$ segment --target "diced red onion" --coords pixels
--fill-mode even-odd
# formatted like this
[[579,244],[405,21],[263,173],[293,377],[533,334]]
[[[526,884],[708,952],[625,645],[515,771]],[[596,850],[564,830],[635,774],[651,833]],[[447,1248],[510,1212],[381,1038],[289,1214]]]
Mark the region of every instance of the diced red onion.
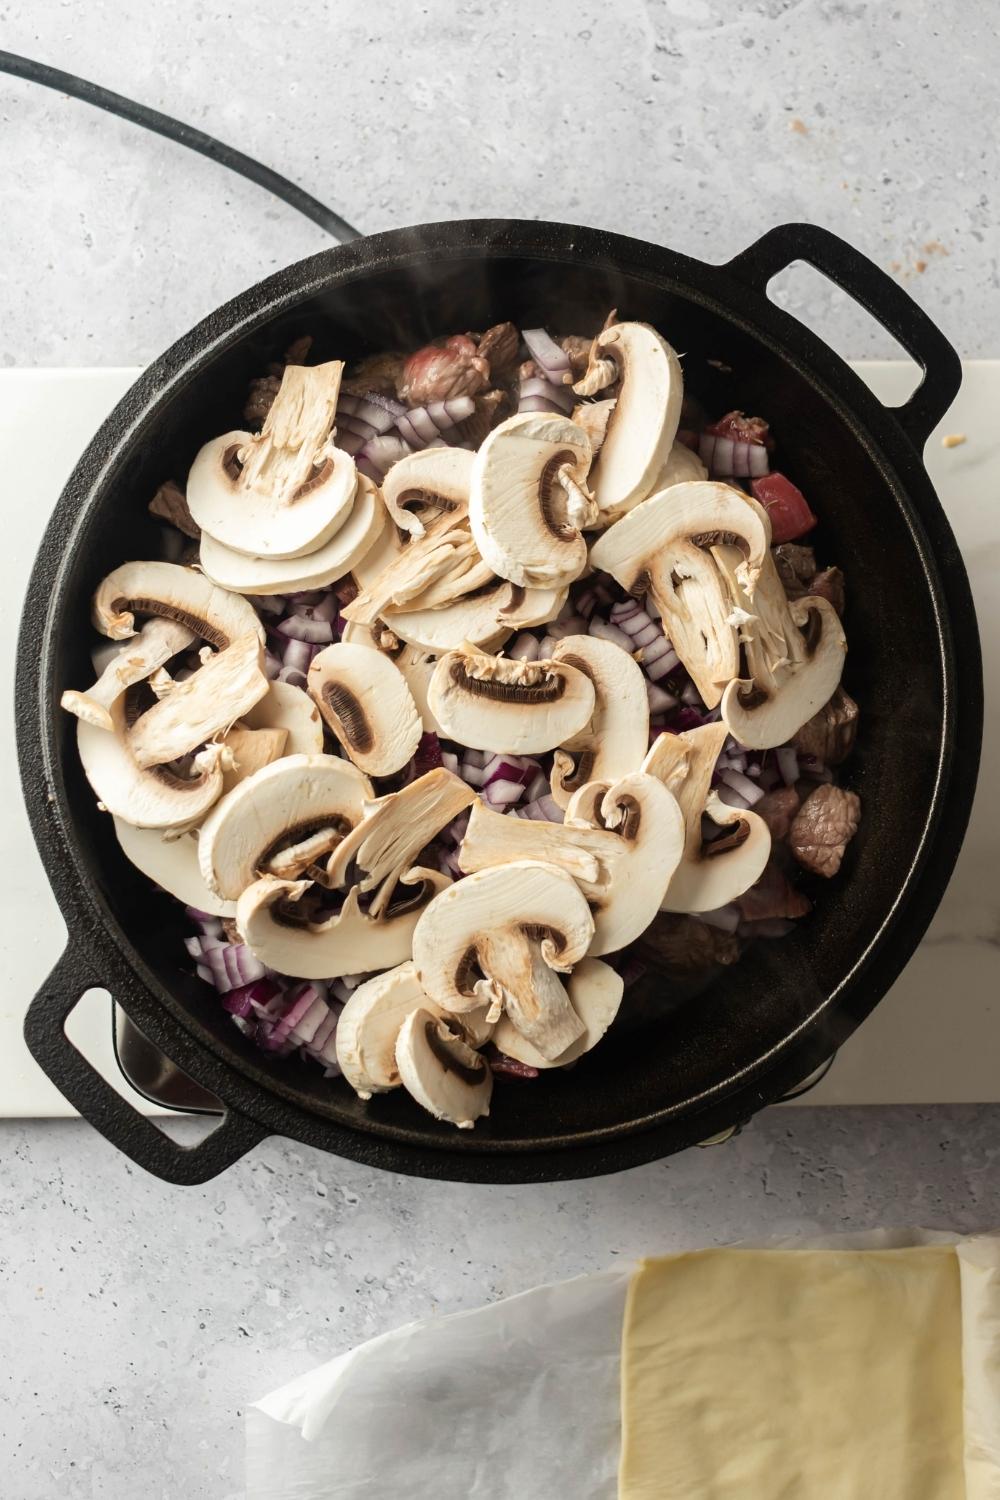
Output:
[[544,328],[522,329],[523,339],[533,359],[551,379],[562,384],[568,383],[564,377],[571,376],[571,367],[569,357],[559,344],[554,341]]
[[266,977],[245,985],[234,988],[224,995],[221,1002],[224,1009],[234,1016],[247,1017],[256,1014],[255,1005],[264,1006],[281,993],[281,988],[273,979]]
[[307,687],[308,678],[305,672],[296,667],[283,665],[278,675],[278,680],[303,689]]
[[[342,425],[337,428],[334,441],[336,447],[358,460],[365,444],[368,439],[364,436]],[[362,467],[359,462],[356,467]]]
[[397,417],[396,426],[403,439],[415,450],[431,445],[442,439],[458,424],[474,414],[475,402],[471,396],[461,396],[420,406],[409,408]]
[[329,644],[335,639],[330,621],[296,612],[287,616],[275,628],[279,634],[291,640],[313,644]]
[[611,623],[622,630],[630,637],[633,649],[649,647],[653,642],[664,639],[662,628],[658,622],[654,621],[636,600],[632,599],[615,604],[611,609],[609,618]]
[[702,700],[694,683],[689,681],[683,687],[681,691],[681,699],[683,703],[690,707],[702,707]]
[[752,807],[764,794],[762,788],[756,783],[738,770],[726,768],[720,771],[720,780],[724,785],[743,798],[747,807]]
[[448,751],[442,751],[441,757],[443,766],[452,773],[458,775],[460,771],[460,764],[459,757],[456,753]]
[[252,601],[258,609],[268,614],[282,615],[286,607],[286,601],[284,597],[279,595],[259,595],[254,597]]
[[580,594],[574,602],[574,606],[578,614],[586,620],[590,618],[597,604],[597,598],[596,591],[592,588],[588,588]]
[[246,945],[236,943],[212,948],[204,956],[212,972],[213,982],[221,994],[266,976],[267,970]]
[[212,969],[203,963],[199,962],[196,966],[196,975],[205,982],[214,985],[214,978]]
[[540,643],[538,638],[529,632],[522,632],[516,636],[513,642],[507,649],[507,655],[512,659],[528,661],[534,661],[538,659],[540,652]]
[[385,433],[392,428],[399,413],[391,411],[386,405],[366,397],[357,397],[344,393],[338,399],[337,419],[338,425],[344,416],[364,423],[376,434]]
[[728,933],[735,932],[741,921],[741,913],[739,907],[733,902],[717,909],[698,913],[698,917],[708,925]]
[[303,674],[307,672],[315,653],[312,645],[307,640],[293,638],[288,640],[282,651],[283,670],[291,669],[296,670]]
[[590,620],[588,627],[588,634],[596,638],[613,642],[629,653],[634,649],[630,637],[623,629],[606,621],[595,614]]
[[777,768],[783,781],[786,786],[792,786],[799,778],[799,763],[797,751],[794,747],[783,746],[778,748],[775,753]]
[[537,659],[542,660],[550,658],[557,644],[556,638],[546,635],[540,640],[539,647],[539,656]]
[[767,474],[769,470],[767,447],[762,443],[753,443],[716,436],[706,432],[701,434],[698,447],[699,455],[708,468],[711,476],[717,478],[756,478]]
[[562,823],[564,819],[564,813],[551,795],[546,794],[534,800],[527,802],[517,811],[517,815],[535,821],[544,821]]
[[528,785],[539,771],[539,762],[533,758],[513,755],[494,755],[487,760],[483,768],[486,785],[497,779],[505,779],[518,782],[522,786]]
[[667,637],[662,637],[642,649],[641,665],[647,676],[655,683],[663,679],[680,666],[680,659]]
[[323,596],[312,608],[312,614],[315,619],[325,620],[334,625],[337,620],[339,613],[339,603],[336,596],[332,591],[328,591]]
[[485,779],[485,772],[482,765],[477,765],[470,761],[467,752],[462,758],[460,765],[459,774],[468,785],[478,788],[483,786]]
[[483,799],[489,806],[500,809],[511,806],[521,798],[524,788],[522,783],[498,778],[487,784],[483,784],[482,793]]
[[358,455],[377,475],[377,482],[381,483],[387,472],[396,461],[410,453],[413,449],[403,438],[388,432],[365,443]]
[[577,399],[569,386],[557,384],[546,378],[532,377],[520,380],[518,396],[518,412],[550,412],[570,416]]
[[717,787],[716,794],[720,800],[727,805],[742,810],[748,810],[749,804],[746,798],[723,783]]
[[509,1077],[524,1080],[533,1080],[539,1077],[540,1071],[538,1067],[514,1058],[494,1047],[490,1052],[489,1057],[490,1068],[493,1075]]
[[679,701],[674,695],[659,687],[656,683],[647,682],[646,687],[648,703],[651,714],[659,714],[675,708]]
[[539,770],[526,789],[525,796],[527,802],[537,801],[550,793],[550,783],[544,772]]

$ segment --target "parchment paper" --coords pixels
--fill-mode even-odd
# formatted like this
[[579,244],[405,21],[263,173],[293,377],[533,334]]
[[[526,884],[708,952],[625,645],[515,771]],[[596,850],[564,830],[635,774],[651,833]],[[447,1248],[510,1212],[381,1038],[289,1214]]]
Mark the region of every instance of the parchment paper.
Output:
[[[384,1500],[395,1493],[410,1500],[518,1500],[545,1495],[572,1495],[575,1500],[616,1500],[619,1447],[619,1361],[625,1297],[632,1272],[629,1268],[548,1285],[474,1311],[413,1323],[346,1353],[257,1402],[247,1413],[247,1500]],[[769,1248],[866,1249],[940,1243],[957,1245],[961,1273],[968,1500],[1000,1500],[1000,1236],[961,1237],[947,1232],[902,1230],[764,1241]]]

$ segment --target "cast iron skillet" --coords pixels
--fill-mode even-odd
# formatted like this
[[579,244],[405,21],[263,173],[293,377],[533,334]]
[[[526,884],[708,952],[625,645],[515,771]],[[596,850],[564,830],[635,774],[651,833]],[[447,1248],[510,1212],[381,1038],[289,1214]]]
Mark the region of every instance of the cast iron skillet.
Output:
[[[971,805],[981,737],[981,668],[974,609],[956,544],[921,463],[922,445],[960,386],[960,365],[954,350],[898,285],[844,242],[811,225],[779,226],[725,266],[712,266],[643,242],[569,225],[467,220],[378,235],[323,253],[270,277],[205,320],[144,372],[88,447],[58,504],[35,565],[18,648],[17,717],[23,783],[36,840],[69,928],[68,947],[29,1009],[25,1032],[33,1055],[78,1111],[135,1161],[169,1181],[207,1180],[268,1135],[276,1132],[376,1166],[433,1177],[492,1182],[560,1179],[613,1171],[666,1155],[744,1121],[827,1058],[878,1002],[909,957],[938,903],[957,854]],[[651,320],[685,356],[686,382],[714,411],[737,407],[769,416],[780,437],[783,461],[822,518],[819,553],[848,571],[848,686],[861,705],[861,734],[846,776],[862,797],[865,817],[839,879],[817,891],[816,913],[781,943],[761,943],[697,998],[684,1000],[664,977],[648,973],[611,1036],[576,1068],[532,1084],[498,1084],[491,1117],[466,1134],[437,1124],[400,1091],[365,1104],[312,1067],[266,1058],[239,1034],[201,982],[185,972],[180,909],[152,892],[122,856],[77,763],[73,720],[57,708],[61,691],[90,680],[88,602],[97,580],[125,559],[154,555],[158,541],[145,504],[163,478],[182,477],[201,442],[235,422],[248,380],[302,331],[316,335],[316,357],[352,356],[510,317],[521,326],[592,329],[614,305],[624,317]],[[105,986],[147,1037],[226,1106],[222,1125],[197,1148],[182,1150],[131,1109],[66,1041],[63,1021],[89,986]],[[923,368],[923,384],[902,408],[886,410],[834,352],[766,298],[769,279],[797,259],[811,263],[869,310]]]

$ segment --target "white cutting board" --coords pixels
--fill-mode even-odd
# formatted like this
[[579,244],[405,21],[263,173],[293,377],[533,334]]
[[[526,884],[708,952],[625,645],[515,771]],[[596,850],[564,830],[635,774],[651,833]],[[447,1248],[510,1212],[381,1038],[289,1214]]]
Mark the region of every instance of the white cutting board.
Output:
[[[1000,1099],[1000,934],[1000,800],[981,792],[959,868],[928,937],[892,992],[844,1049],[827,1077],[804,1103],[980,1102]],[[54,503],[85,444],[140,370],[0,370],[0,493],[2,497],[4,596],[20,608],[33,558]],[[63,1116],[75,1113],[34,1064],[20,1036],[25,1008],[65,943],[65,928],[34,848],[18,785],[12,712],[14,629],[1,665],[4,704],[0,726],[0,776],[8,794],[0,839],[3,857],[0,879],[0,1116]],[[987,765],[1000,756],[1000,360],[967,363],[964,389],[927,450],[927,462],[966,555],[977,600],[988,664]],[[76,1009],[69,1034],[127,1097],[154,1114],[121,1080],[113,1056],[110,1007],[106,1000]],[[856,366],[884,401],[903,401],[913,386],[913,366],[904,360]],[[967,433],[967,444],[947,451],[940,445],[940,431]]]

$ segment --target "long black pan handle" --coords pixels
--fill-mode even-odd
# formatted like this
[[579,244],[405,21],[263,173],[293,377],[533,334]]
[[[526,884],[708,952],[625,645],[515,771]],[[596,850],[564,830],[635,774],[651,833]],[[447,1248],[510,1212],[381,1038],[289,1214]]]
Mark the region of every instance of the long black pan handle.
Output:
[[85,991],[103,984],[71,942],[27,1010],[24,1028],[25,1041],[36,1062],[85,1119],[137,1165],[166,1182],[183,1185],[200,1185],[224,1171],[269,1134],[264,1127],[228,1106],[219,1126],[198,1144],[187,1148],[173,1141],[121,1096],[79,1052],[65,1033],[65,1021]]
[[913,299],[883,270],[843,239],[818,225],[793,223],[775,227],[729,262],[724,269],[761,292],[775,275],[800,259],[813,267],[851,296],[907,350],[923,372],[923,380],[905,404],[889,409],[919,452],[957,394],[963,376],[958,353]]

